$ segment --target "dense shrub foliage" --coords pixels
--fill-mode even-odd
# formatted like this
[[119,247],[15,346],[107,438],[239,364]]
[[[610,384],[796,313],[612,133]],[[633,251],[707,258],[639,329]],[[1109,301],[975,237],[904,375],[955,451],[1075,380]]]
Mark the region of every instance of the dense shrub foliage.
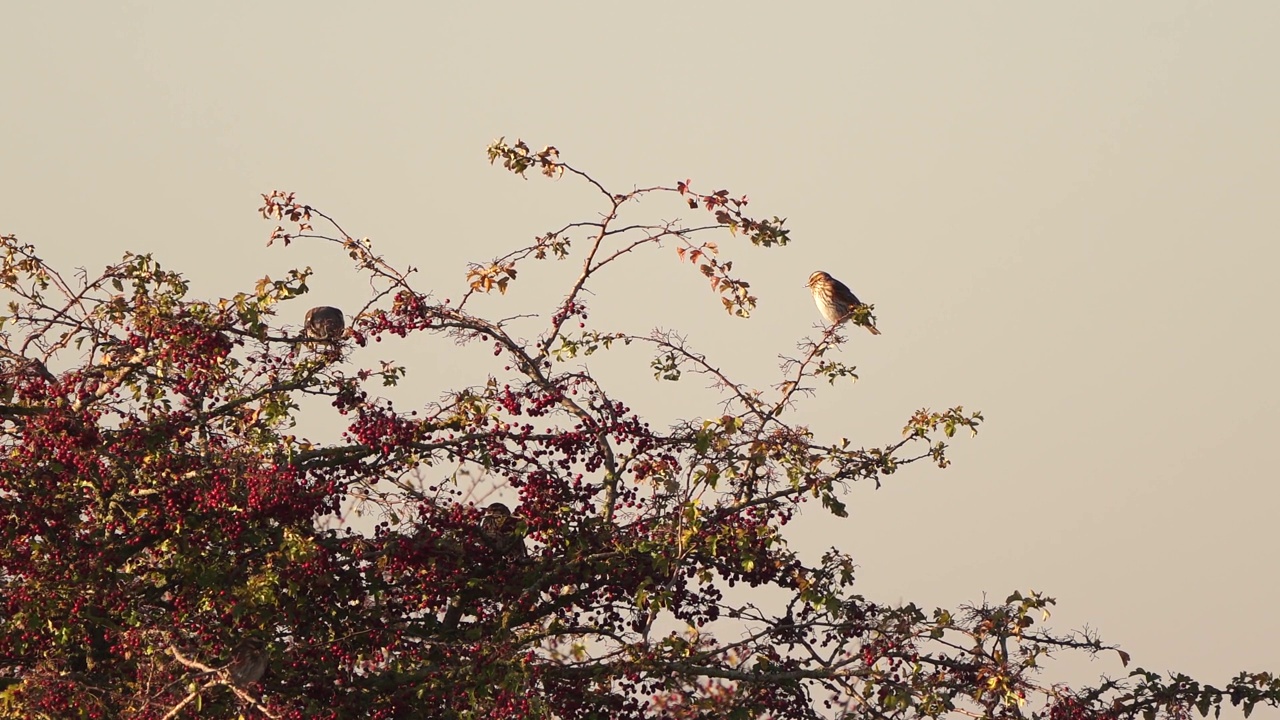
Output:
[[[849,483],[880,483],[908,463],[947,465],[947,437],[977,431],[982,416],[959,409],[913,411],[877,445],[818,438],[801,422],[805,395],[853,378],[854,369],[839,361],[843,328],[828,329],[782,360],[777,385],[760,389],[737,382],[675,331],[639,336],[614,332],[587,313],[592,299],[610,291],[600,271],[652,251],[671,258],[671,281],[705,282],[727,312],[747,318],[757,301],[716,243],[778,248],[791,242],[783,220],[751,216],[745,197],[678,184],[617,191],[561,160],[557,151],[498,141],[489,159],[513,172],[581,182],[599,191],[599,206],[521,249],[471,267],[460,297],[443,301],[321,212],[282,191],[264,195],[263,216],[279,223],[270,240],[285,253],[339,247],[372,288],[366,304],[343,319],[318,311],[304,333],[306,270],[215,301],[191,298],[184,278],[145,255],[130,255],[97,275],[56,270],[15,237],[3,237],[3,283],[8,301],[0,342],[0,715],[18,718],[789,718],[1038,717],[1067,720],[1185,715],[1280,701],[1280,679],[1243,672],[1222,689],[1141,670],[1085,688],[1055,684],[1040,675],[1049,654],[1121,652],[1088,633],[1055,633],[1043,627],[1052,598],[1015,592],[1003,603],[946,610],[880,602],[860,596],[847,547],[807,559],[788,549],[783,530],[804,504],[842,516]],[[593,377],[590,364],[622,345],[647,348],[656,382],[711,382],[724,404],[687,410],[701,419],[656,428]],[[415,336],[441,354],[478,344],[497,356],[493,376],[415,408],[396,405],[397,386],[416,379],[392,358],[359,365],[391,337]],[[581,267],[556,307],[519,311],[542,328],[528,337],[471,310],[476,293],[502,293],[540,261],[563,261]],[[346,429],[337,443],[308,441],[296,421],[309,395],[328,402]],[[666,216],[686,212],[694,221],[645,222],[636,204],[642,197]]]

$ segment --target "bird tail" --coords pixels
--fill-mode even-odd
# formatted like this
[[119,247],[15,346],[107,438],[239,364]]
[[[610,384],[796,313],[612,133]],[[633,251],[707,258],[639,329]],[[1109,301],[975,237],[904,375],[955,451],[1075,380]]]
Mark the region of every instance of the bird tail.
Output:
[[442,623],[443,630],[451,631],[456,630],[463,615],[462,599],[458,597],[452,599]]
[[867,330],[874,335],[879,335],[882,333],[878,329],[870,325],[866,325]]

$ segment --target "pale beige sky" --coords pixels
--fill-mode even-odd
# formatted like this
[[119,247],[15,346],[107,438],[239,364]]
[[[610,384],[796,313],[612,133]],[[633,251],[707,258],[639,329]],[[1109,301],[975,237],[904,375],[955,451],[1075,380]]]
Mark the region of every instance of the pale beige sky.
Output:
[[[861,383],[823,393],[796,412],[825,437],[889,443],[915,408],[959,404],[984,410],[990,422],[978,439],[958,441],[953,469],[904,471],[879,492],[857,487],[848,522],[809,512],[795,532],[796,545],[815,550],[835,542],[858,558],[867,595],[949,605],[1034,588],[1059,597],[1058,627],[1092,625],[1149,669],[1186,671],[1222,685],[1237,669],[1280,669],[1276,441],[1280,401],[1274,296],[1280,164],[1280,3],[1155,2],[991,3],[629,3],[380,3],[26,3],[5,9],[5,69],[0,75],[0,232],[15,232],[61,263],[97,267],[128,250],[155,252],[166,266],[188,272],[198,294],[225,296],[295,265],[316,267],[313,303],[358,304],[365,294],[340,255],[319,247],[265,248],[258,193],[292,188],[403,263],[415,264],[444,297],[461,292],[465,261],[490,258],[564,221],[594,216],[591,194],[569,182],[521,181],[485,164],[484,146],[499,135],[559,145],[566,159],[620,188],[685,179],[750,195],[758,213],[788,216],[795,245],[765,252],[722,237],[721,245],[762,299],[755,319],[726,317],[698,277],[665,253],[642,257],[593,303],[596,326],[638,332],[657,325],[679,329],[747,382],[771,384],[774,361],[818,320],[803,282],[813,269],[829,270],[876,306],[883,337],[854,334],[844,357],[860,366]],[[601,369],[636,406],[664,419],[715,413],[704,395],[654,387],[643,356],[622,356]],[[415,391],[432,398],[447,381],[477,382],[475,359],[423,341],[408,351],[422,369]],[[529,269],[509,295],[476,306],[502,315],[548,309],[570,267]],[[1070,672],[1122,674],[1114,657]]]

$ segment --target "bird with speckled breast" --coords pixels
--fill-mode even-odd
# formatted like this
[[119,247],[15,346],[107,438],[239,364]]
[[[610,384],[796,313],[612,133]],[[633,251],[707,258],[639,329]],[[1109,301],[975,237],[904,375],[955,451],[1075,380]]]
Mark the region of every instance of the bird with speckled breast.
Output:
[[[829,324],[841,324],[850,318],[854,310],[863,304],[847,286],[824,271],[816,271],[810,275],[806,286],[811,290],[815,303],[823,317]],[[873,335],[880,335],[879,331],[870,319],[864,327]]]

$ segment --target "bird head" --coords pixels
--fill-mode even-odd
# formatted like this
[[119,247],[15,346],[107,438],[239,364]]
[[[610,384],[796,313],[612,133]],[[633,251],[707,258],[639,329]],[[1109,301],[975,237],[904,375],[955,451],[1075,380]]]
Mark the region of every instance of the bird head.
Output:
[[510,517],[511,513],[509,508],[504,504],[500,502],[494,502],[487,506],[484,511],[486,515],[494,517]]
[[814,271],[809,277],[805,286],[812,289],[816,283],[829,281],[831,278],[826,272],[820,271]]
[[493,530],[497,530],[506,529],[512,522],[513,518],[510,509],[504,504],[500,502],[494,502],[484,508],[480,521],[483,527],[487,527]]

